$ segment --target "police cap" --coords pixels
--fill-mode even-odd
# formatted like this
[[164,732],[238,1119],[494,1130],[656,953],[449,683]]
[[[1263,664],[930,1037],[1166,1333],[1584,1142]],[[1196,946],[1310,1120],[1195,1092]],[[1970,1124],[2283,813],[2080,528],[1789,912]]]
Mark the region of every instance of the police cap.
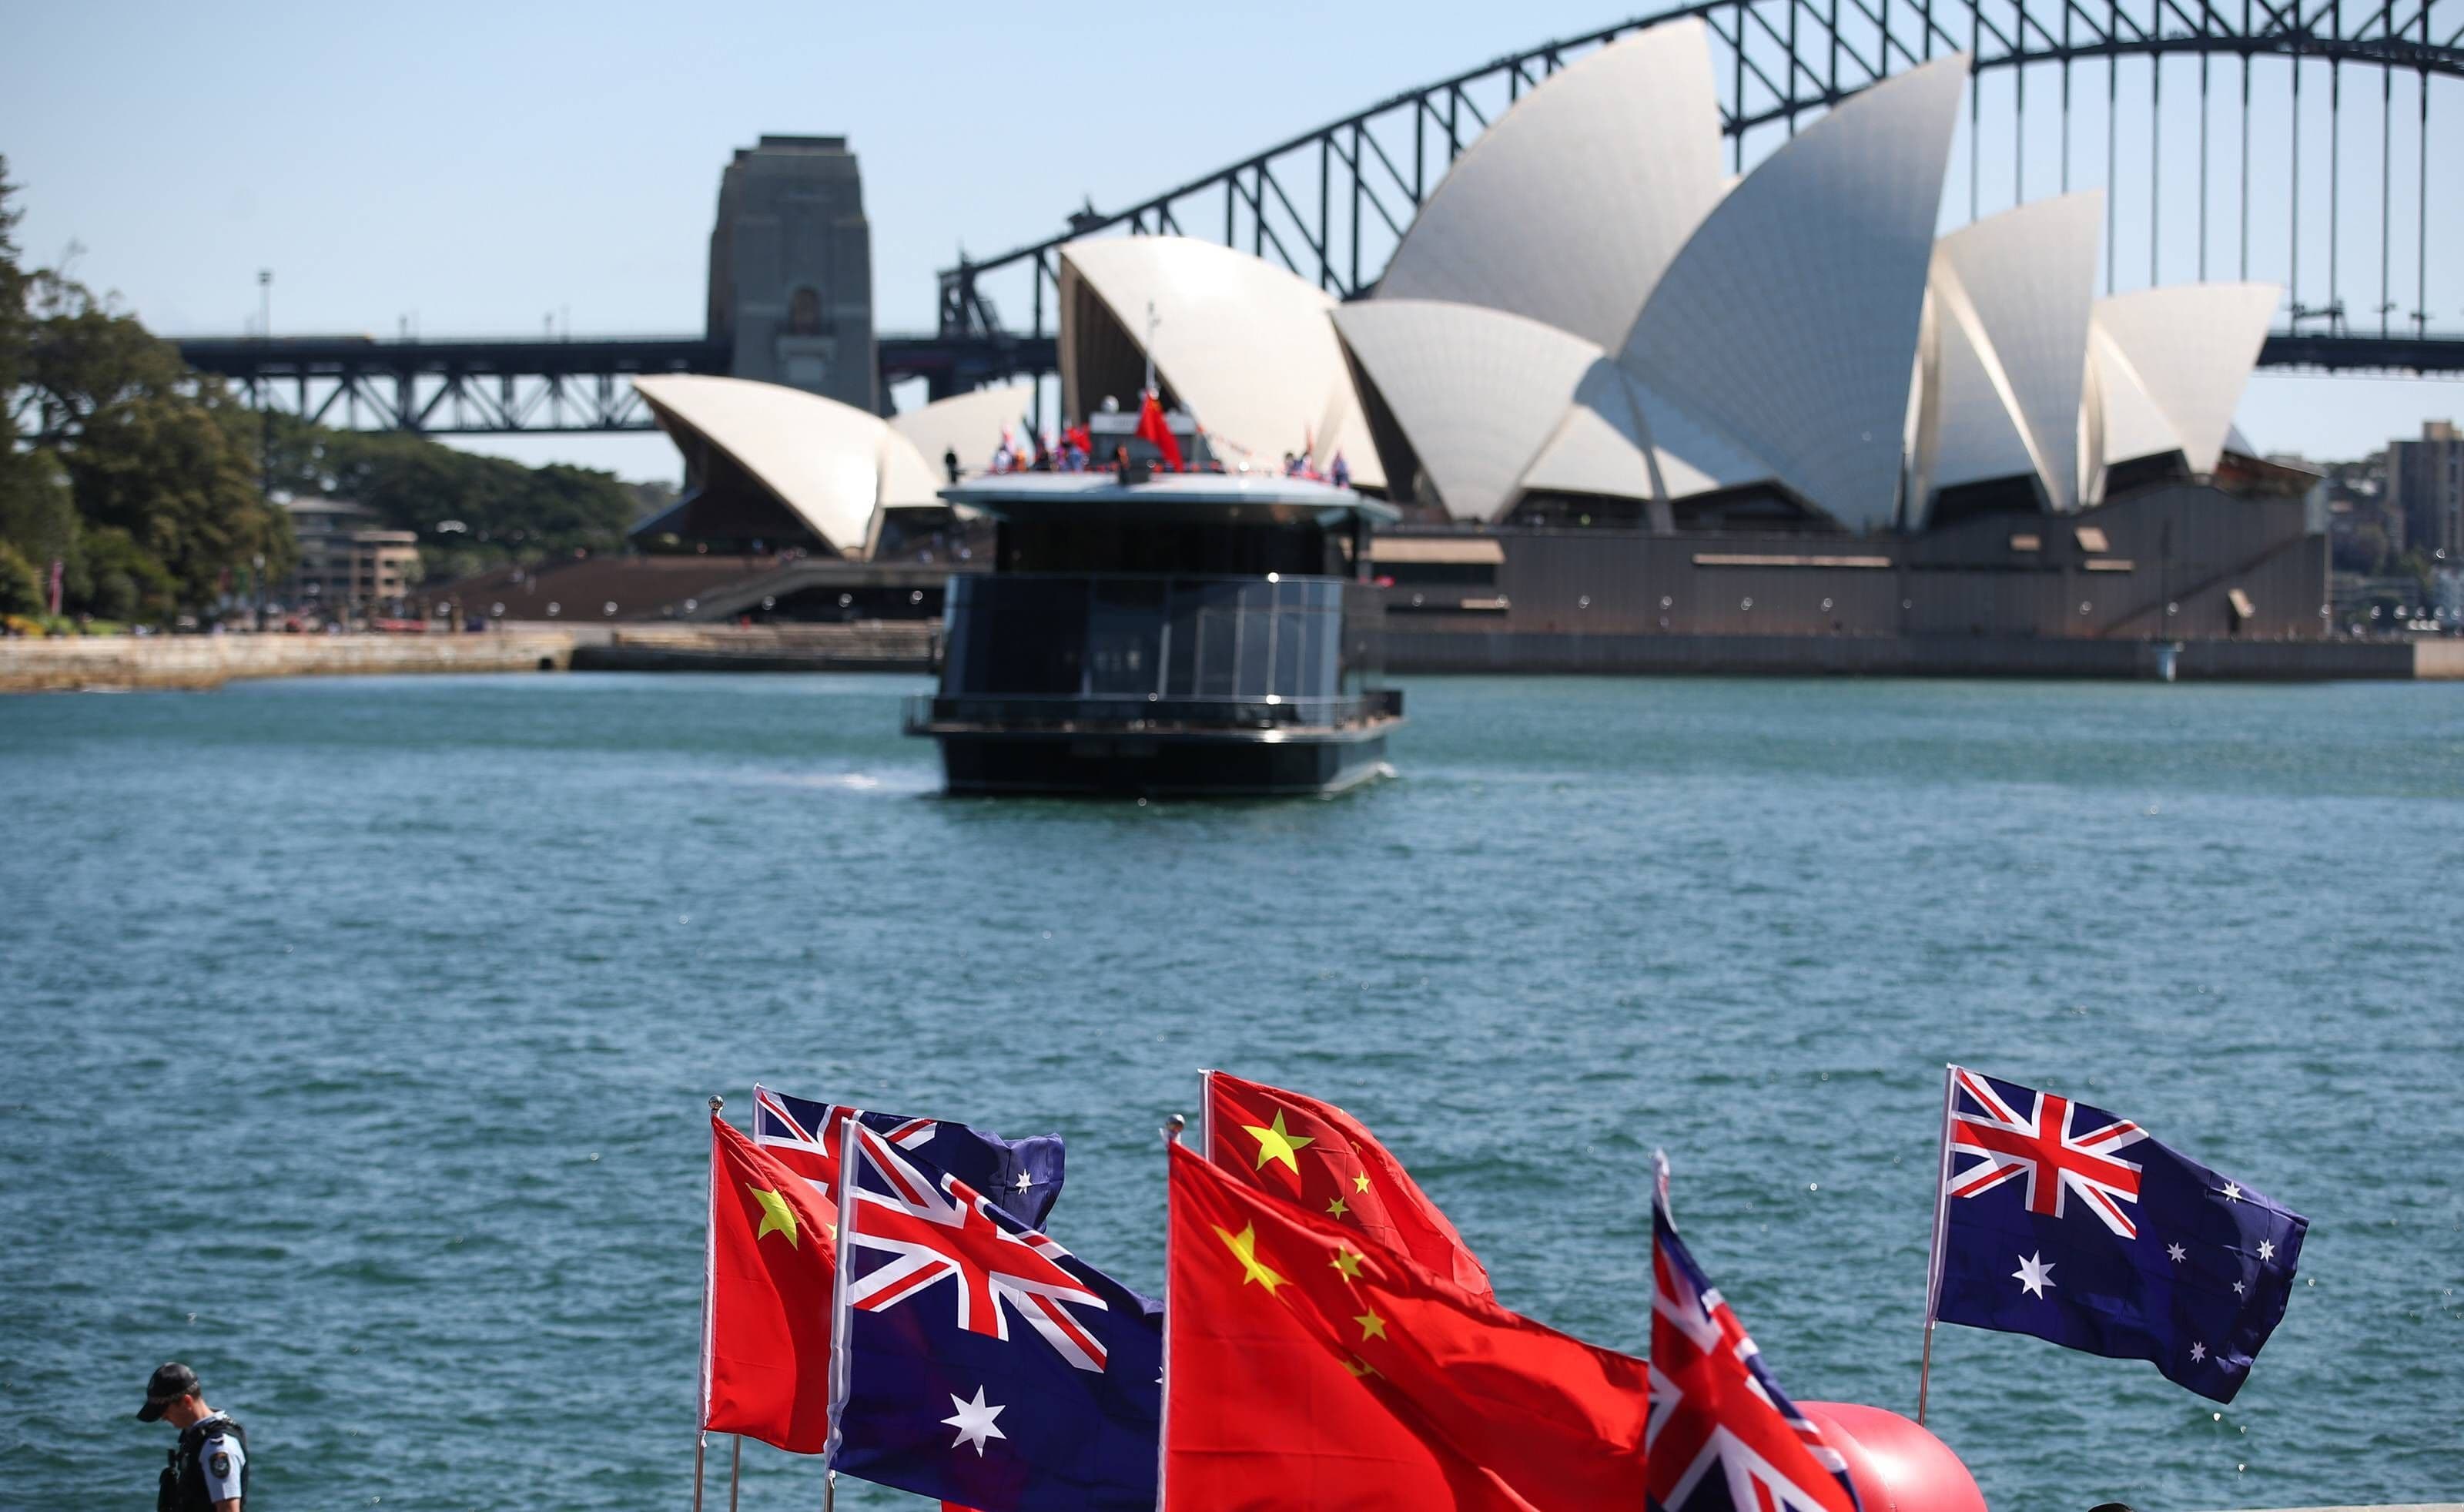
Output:
[[191,1368],[178,1362],[166,1362],[153,1371],[148,1383],[145,1402],[136,1414],[139,1421],[150,1423],[160,1419],[169,1405],[199,1390],[198,1378]]

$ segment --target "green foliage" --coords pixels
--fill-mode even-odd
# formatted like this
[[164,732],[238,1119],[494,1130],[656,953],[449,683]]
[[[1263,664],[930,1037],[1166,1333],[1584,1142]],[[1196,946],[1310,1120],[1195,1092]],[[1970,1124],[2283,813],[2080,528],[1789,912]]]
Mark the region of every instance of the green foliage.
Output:
[[159,623],[170,617],[180,604],[182,588],[160,559],[138,545],[127,531],[114,526],[103,526],[86,531],[82,553],[87,586],[79,600],[86,611],[103,619]]
[[0,615],[36,615],[47,608],[43,583],[37,568],[6,540],[0,540]]
[[[9,182],[6,156],[0,154],[0,395],[13,391],[22,381],[29,322],[27,277],[21,267],[13,232],[23,213],[11,204],[17,187]],[[0,414],[0,451],[14,439],[8,419]]]
[[251,419],[217,382],[189,372],[173,347],[74,281],[47,272],[25,273],[4,233],[14,218],[0,188],[0,373],[37,390],[47,432],[36,446],[0,457],[0,534],[30,561],[61,560],[71,607],[115,618],[166,618],[181,609],[209,607],[262,557],[269,574],[287,571],[296,555],[287,518],[261,498]]
[[351,500],[375,511],[385,527],[417,532],[430,578],[457,576],[511,562],[528,563],[580,549],[597,552],[624,550],[627,529],[642,513],[633,493],[611,474],[559,464],[532,468],[509,460],[460,452],[413,435],[335,432],[282,416],[276,422],[273,472],[275,486],[295,494]]

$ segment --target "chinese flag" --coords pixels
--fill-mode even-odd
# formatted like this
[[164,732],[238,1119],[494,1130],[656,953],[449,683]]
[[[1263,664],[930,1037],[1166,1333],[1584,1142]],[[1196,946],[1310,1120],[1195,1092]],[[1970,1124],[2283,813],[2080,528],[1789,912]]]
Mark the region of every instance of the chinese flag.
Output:
[[795,1453],[819,1453],[826,1446],[836,1234],[836,1208],[807,1182],[714,1114],[703,1357],[703,1428],[742,1434]]
[[1438,1207],[1418,1187],[1401,1165],[1353,1117],[1330,1103],[1219,1072],[1205,1073],[1205,1152],[1209,1160],[1241,1180],[1352,1228],[1370,1240],[1402,1251],[1421,1266],[1479,1296],[1493,1294],[1485,1270]]
[[1183,456],[1168,425],[1157,394],[1150,389],[1144,396],[1135,434],[1158,448],[1166,466],[1176,473],[1183,469]]
[[1381,1246],[1357,1247],[1357,1235],[1341,1219],[1304,1213],[1176,1145],[1171,1153],[1162,1507],[1168,1512],[1287,1507],[1579,1509],[1643,1504],[1648,1381],[1643,1361],[1584,1344],[1464,1291]]

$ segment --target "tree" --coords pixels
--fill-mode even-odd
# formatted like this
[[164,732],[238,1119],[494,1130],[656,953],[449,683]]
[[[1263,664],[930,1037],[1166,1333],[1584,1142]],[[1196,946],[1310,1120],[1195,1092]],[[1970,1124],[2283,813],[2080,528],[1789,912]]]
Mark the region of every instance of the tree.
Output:
[[[219,383],[188,372],[173,348],[71,280],[44,272],[32,278],[35,322],[26,355],[25,378],[42,393],[55,423],[50,443],[84,527],[118,529],[129,545],[112,551],[112,597],[136,602],[150,618],[177,607],[203,608],[230,591],[261,556],[269,575],[287,571],[296,553],[286,518],[259,494],[250,425]],[[88,563],[92,594],[104,594],[103,571]],[[130,560],[128,549],[151,558],[159,571]],[[170,584],[167,606],[158,586]]]
[[0,615],[33,615],[43,613],[47,608],[44,585],[35,567],[6,540],[0,540]]
[[[280,416],[275,425],[273,474],[275,487],[297,494],[350,500],[374,511],[386,527],[415,531],[432,577],[451,576],[508,562],[532,562],[579,549],[596,552],[624,550],[627,528],[643,513],[628,486],[605,473],[556,464],[533,468],[505,459],[469,454],[405,433],[341,433]],[[449,522],[460,528],[439,531]]]
[[[78,522],[65,476],[47,448],[20,446],[13,412],[0,407],[0,543],[41,576],[55,560],[64,562],[72,584],[79,578]],[[29,305],[31,279],[21,267],[13,233],[22,213],[11,202],[17,187],[8,181],[6,157],[0,157],[0,403],[17,394],[28,374],[33,326]]]
[[160,560],[141,547],[124,529],[106,526],[88,531],[82,546],[86,585],[81,595],[82,607],[100,619],[123,622],[165,620],[177,610],[180,588]]

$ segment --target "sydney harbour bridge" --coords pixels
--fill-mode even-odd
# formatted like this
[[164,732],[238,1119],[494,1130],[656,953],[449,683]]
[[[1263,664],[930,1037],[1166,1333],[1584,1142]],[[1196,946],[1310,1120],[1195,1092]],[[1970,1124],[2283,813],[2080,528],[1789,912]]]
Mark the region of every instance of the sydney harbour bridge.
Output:
[[[1947,219],[1974,219],[2030,198],[2093,187],[2106,190],[2105,290],[2216,278],[2281,282],[2289,300],[2262,351],[2262,366],[2333,372],[2464,375],[2463,0],[1708,0],[1541,45],[1394,95],[1133,203],[1067,213],[1062,233],[940,271],[937,329],[878,337],[883,386],[921,378],[935,396],[1055,370],[1060,246],[1080,236],[1125,233],[1199,236],[1254,253],[1344,299],[1365,293],[1448,163],[1536,83],[1595,48],[1664,20],[1698,16],[1709,31],[1730,167],[1740,174],[1825,110],[1875,81],[1946,53],[1969,53],[1974,68],[1945,204]],[[602,432],[650,428],[632,375],[730,370],[727,345],[702,336],[386,341],[258,336],[182,340],[187,362],[231,378],[251,401],[337,426],[438,434]]]

